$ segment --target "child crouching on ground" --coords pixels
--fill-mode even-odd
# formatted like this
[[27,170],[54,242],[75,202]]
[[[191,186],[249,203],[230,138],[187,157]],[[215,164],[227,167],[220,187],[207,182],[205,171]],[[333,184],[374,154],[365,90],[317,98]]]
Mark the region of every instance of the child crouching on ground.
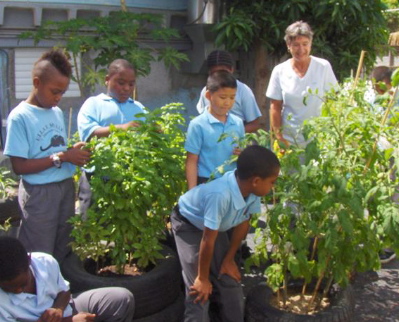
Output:
[[[212,293],[220,306],[221,321],[244,321],[244,303],[240,271],[234,259],[236,253],[247,233],[249,228],[249,221],[252,214],[260,213],[260,197],[269,193],[277,179],[280,168],[279,161],[273,152],[261,146],[254,145],[248,147],[242,151],[238,158],[236,170],[228,172],[222,177],[208,183],[197,186],[190,190],[180,197],[177,205],[171,215],[172,227],[182,268],[186,291],[185,321],[209,321],[209,298]],[[230,239],[227,233],[228,229],[233,229]]]

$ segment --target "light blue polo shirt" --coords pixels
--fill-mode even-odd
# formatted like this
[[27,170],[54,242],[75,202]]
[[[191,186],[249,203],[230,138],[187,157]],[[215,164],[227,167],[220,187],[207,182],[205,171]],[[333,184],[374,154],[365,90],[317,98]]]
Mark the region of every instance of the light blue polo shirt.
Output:
[[79,135],[82,141],[87,141],[90,136],[96,129],[114,124],[115,125],[124,124],[131,121],[140,120],[144,121],[144,118],[136,115],[138,114],[147,113],[144,106],[141,103],[130,98],[125,102],[121,103],[112,97],[102,93],[96,96],[90,97],[86,100],[79,111],[77,119]]
[[226,172],[222,177],[208,183],[197,186],[185,193],[178,201],[180,214],[187,219],[196,227],[202,230],[206,227],[213,230],[226,231],[249,219],[252,214],[260,213],[260,198],[251,193],[245,200],[238,186],[237,180],[235,176],[235,171]]
[[[57,107],[47,108],[41,108],[22,101],[19,105],[12,110],[7,120],[7,138],[4,151],[4,154],[10,157],[18,157],[26,159],[38,159],[48,157],[56,152],[66,151],[68,142],[63,114],[61,109]],[[44,184],[62,181],[73,176],[76,166],[68,162],[62,162],[61,168],[51,167],[38,173],[26,174],[20,176],[30,184]]]
[[[261,116],[261,113],[252,90],[245,84],[237,80],[237,90],[234,104],[230,112],[235,115],[239,117],[246,123],[253,121]],[[206,87],[204,87],[201,92],[199,100],[197,104],[197,109],[200,114],[204,112],[209,104],[209,100],[205,98]]]
[[[23,292],[19,294],[7,293],[0,289],[0,321],[37,321],[45,310],[53,306],[56,295],[60,292],[69,290],[69,283],[65,281],[60,272],[59,266],[56,260],[50,255],[34,251],[31,255],[31,264],[30,268],[35,278],[36,284],[36,294],[25,293]],[[72,308],[68,304],[64,311],[64,317],[72,316]]]
[[[244,137],[245,133],[244,125],[242,120],[236,116],[229,113],[225,124],[218,120],[206,110],[204,113],[194,118],[190,123],[187,132],[185,146],[185,150],[199,156],[198,163],[198,176],[209,178],[216,168],[231,158],[235,146],[233,143],[234,138],[240,138]],[[233,170],[237,165],[234,163],[226,167],[226,171]],[[223,140],[218,142],[221,135],[226,133],[230,135]],[[216,177],[221,176],[217,172]]]

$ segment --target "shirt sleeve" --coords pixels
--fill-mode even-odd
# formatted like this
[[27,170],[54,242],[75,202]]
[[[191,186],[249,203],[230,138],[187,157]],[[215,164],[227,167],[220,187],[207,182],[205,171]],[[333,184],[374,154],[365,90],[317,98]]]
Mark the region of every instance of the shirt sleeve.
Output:
[[77,120],[78,126],[78,130],[80,138],[84,142],[88,140],[88,139],[95,130],[101,127],[99,124],[96,106],[95,98],[92,97],[87,99],[82,106],[78,114]]
[[241,100],[240,104],[243,112],[245,122],[251,122],[255,120],[261,116],[261,113],[259,107],[257,103],[254,95],[252,91],[247,85],[242,83]]
[[280,69],[279,65],[273,69],[269,83],[266,93],[266,96],[274,100],[283,100],[282,88],[281,87],[279,76],[279,69]]
[[186,151],[194,154],[199,155],[203,144],[203,137],[201,129],[201,127],[197,122],[193,121],[191,121],[188,128],[186,138],[185,145],[184,147]]
[[337,87],[338,83],[332,68],[331,64],[327,61],[325,62],[327,63],[326,68],[325,78],[324,87],[325,91],[329,91],[331,88],[336,87]]
[[228,207],[228,201],[222,193],[213,193],[207,195],[204,199],[204,226],[210,229],[215,230],[219,230],[222,220],[227,211]]
[[201,92],[199,100],[196,107],[199,114],[202,114],[205,110],[206,106],[210,105],[209,104],[209,101],[205,98],[206,87],[204,87]]
[[18,115],[14,115],[12,114],[7,121],[7,138],[6,140],[4,154],[8,156],[19,157],[28,159],[29,155],[29,144],[26,129],[22,118]]

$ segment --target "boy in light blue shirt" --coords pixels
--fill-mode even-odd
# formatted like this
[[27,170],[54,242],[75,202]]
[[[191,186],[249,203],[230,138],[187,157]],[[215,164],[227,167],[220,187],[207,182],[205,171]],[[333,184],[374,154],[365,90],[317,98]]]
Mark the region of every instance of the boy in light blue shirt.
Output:
[[[238,157],[237,169],[226,173],[220,178],[193,188],[180,197],[177,205],[171,215],[172,229],[174,234],[186,290],[185,311],[185,321],[209,321],[209,298],[212,293],[216,303],[220,304],[220,321],[244,321],[244,305],[240,271],[234,259],[237,251],[249,228],[249,220],[252,215],[260,212],[260,197],[269,193],[278,177],[280,166],[279,162],[274,153],[263,147],[254,144],[244,149]],[[231,229],[231,236],[227,233]]]
[[[117,128],[126,130],[131,127],[137,127],[140,123],[136,121],[144,121],[142,114],[147,112],[141,103],[131,98],[135,86],[136,78],[134,66],[124,59],[115,59],[109,66],[105,81],[107,88],[107,94],[103,93],[89,98],[85,101],[80,110],[77,119],[79,135],[82,141],[87,142],[92,136],[101,137],[107,137],[110,133],[110,125],[112,124]],[[78,193],[80,214],[85,217],[86,213],[92,202],[92,194],[90,186],[90,178],[92,169],[83,171],[79,181],[79,189]]]
[[12,110],[7,121],[7,137],[4,154],[10,157],[11,162],[14,172],[21,176],[19,191],[19,204],[23,214],[18,237],[29,252],[38,251],[53,254],[58,261],[62,261],[69,251],[71,225],[66,221],[74,215],[75,191],[72,177],[75,170],[75,165],[82,166],[90,160],[90,152],[81,149],[86,143],[80,142],[67,150],[67,138],[64,121],[63,113],[57,105],[68,87],[72,71],[69,61],[61,51],[53,50],[44,53],[34,66],[32,74],[33,88],[28,98]]
[[[211,174],[215,173],[216,177],[221,175],[214,171],[219,166],[229,160],[233,154],[239,154],[239,151],[234,144],[234,141],[244,137],[245,134],[242,120],[229,112],[234,103],[236,91],[236,80],[232,74],[226,71],[218,71],[209,76],[207,82],[207,89],[206,96],[210,103],[206,111],[192,120],[189,125],[186,138],[185,147],[187,152],[186,167],[186,176],[189,189],[208,180]],[[226,167],[227,172],[235,167],[235,162]],[[219,140],[222,134],[228,135],[223,140]]]

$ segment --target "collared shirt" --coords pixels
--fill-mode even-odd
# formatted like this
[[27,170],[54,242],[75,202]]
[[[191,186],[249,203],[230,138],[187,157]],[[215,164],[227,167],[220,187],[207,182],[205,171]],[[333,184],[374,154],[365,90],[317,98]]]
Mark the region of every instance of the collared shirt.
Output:
[[251,194],[245,198],[241,194],[234,171],[230,171],[223,175],[223,177],[216,179],[208,183],[199,185],[190,190],[180,197],[178,204],[181,215],[191,222],[193,225],[202,230],[206,227],[213,230],[226,231],[249,219],[252,214],[260,213],[260,197]]
[[[69,283],[65,281],[60,272],[59,266],[57,262],[51,255],[39,252],[31,253],[31,264],[30,268],[34,276],[36,283],[36,294],[24,293],[17,294],[7,293],[0,289],[0,321],[5,322],[32,322],[38,320],[45,310],[53,306],[55,298],[60,292],[69,290]],[[72,316],[72,309],[69,304],[64,311],[64,317]]]
[[[240,118],[246,123],[254,121],[262,115],[259,108],[254,95],[251,89],[245,84],[237,80],[237,90],[234,104],[230,112]],[[204,87],[201,92],[199,100],[197,104],[197,111],[201,114],[205,111],[207,106],[209,105],[209,100],[205,98],[206,87]]]
[[[38,159],[48,157],[55,153],[67,150],[67,137],[63,113],[59,107],[43,108],[32,105],[22,101],[19,105],[12,110],[7,120],[7,138],[5,146],[4,154],[11,157],[18,157],[26,159]],[[75,165],[68,162],[63,162],[60,168],[52,167],[36,173],[25,174],[20,177],[30,184],[45,184],[59,182],[71,177],[75,171]]]
[[[185,146],[186,151],[199,156],[198,163],[198,176],[209,178],[216,168],[221,165],[231,157],[236,146],[234,142],[243,137],[245,133],[244,126],[242,120],[236,116],[229,113],[225,123],[223,123],[214,117],[209,111],[205,111],[204,113],[194,118],[190,123],[187,132]],[[229,171],[235,168],[237,164],[233,163],[226,167],[225,171]],[[227,133],[227,137],[219,142],[220,136]],[[216,177],[220,176],[219,172],[215,172]]]
[[90,97],[85,101],[80,110],[77,117],[79,135],[82,141],[87,141],[91,134],[98,128],[108,126],[112,124],[115,125],[124,124],[131,121],[140,120],[145,120],[140,114],[147,113],[144,106],[141,103],[130,98],[125,102],[122,103],[108,95],[104,94],[100,94],[96,96]]

